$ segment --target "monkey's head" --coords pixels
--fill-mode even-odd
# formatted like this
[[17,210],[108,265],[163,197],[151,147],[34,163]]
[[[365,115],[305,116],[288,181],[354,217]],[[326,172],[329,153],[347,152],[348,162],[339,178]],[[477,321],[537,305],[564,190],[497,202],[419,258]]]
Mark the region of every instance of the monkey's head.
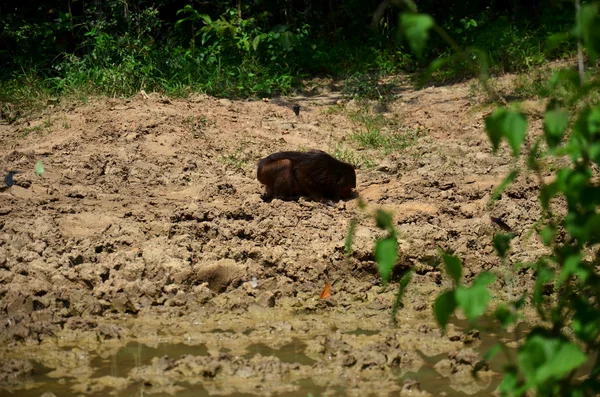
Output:
[[355,194],[356,184],[356,174],[354,169],[352,166],[348,165],[340,175],[338,179],[337,185],[337,189],[338,193],[341,198],[351,198]]

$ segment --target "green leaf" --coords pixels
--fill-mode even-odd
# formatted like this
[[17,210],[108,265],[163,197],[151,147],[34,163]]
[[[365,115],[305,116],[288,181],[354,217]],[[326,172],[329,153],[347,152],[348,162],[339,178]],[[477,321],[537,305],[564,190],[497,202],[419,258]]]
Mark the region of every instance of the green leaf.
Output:
[[521,145],[525,139],[527,127],[527,122],[525,118],[521,113],[510,111],[505,108],[499,108],[494,113],[487,117],[485,121],[486,127],[486,131],[492,143],[494,153],[496,152],[503,137],[507,140],[513,151],[513,156],[518,156]]
[[43,164],[41,160],[40,160],[36,163],[35,167],[35,171],[38,176],[41,176],[44,172],[44,168]]
[[513,155],[516,156],[519,154],[521,144],[522,144],[525,139],[526,132],[527,128],[527,122],[524,116],[520,113],[510,112],[505,118],[504,122],[505,130],[504,136],[506,138],[513,150]]
[[392,214],[389,212],[383,211],[385,210],[378,209],[375,218],[377,227],[381,229],[388,230],[392,230],[393,228],[393,223]]
[[600,52],[600,19],[598,16],[598,4],[588,4],[582,4],[580,14],[579,23],[576,29],[578,36],[582,38],[585,46],[589,54],[591,63],[595,62]]
[[498,342],[499,343],[494,344],[486,353],[483,358],[483,361],[489,361],[504,349],[504,345],[502,343]]
[[522,388],[519,387],[519,380],[515,366],[510,366],[505,369],[505,373],[501,383],[500,382],[499,389],[501,396],[520,396]]
[[537,333],[533,330],[529,335],[525,343],[520,350],[518,354],[518,359],[519,365],[525,376],[528,386],[537,388],[552,379],[558,381],[585,362],[586,358],[585,354],[574,344],[564,339],[550,336],[548,333],[544,332]]
[[442,252],[442,259],[446,267],[447,272],[454,281],[455,284],[460,284],[462,276],[462,268],[463,268],[461,260],[457,257],[449,254],[445,252]]
[[589,151],[590,158],[597,164],[600,165],[600,142],[595,142],[590,146]]
[[261,41],[263,35],[261,34],[262,35],[258,35],[253,39],[252,43],[252,47],[254,51],[257,51],[259,45]]
[[453,54],[449,56],[443,56],[439,58],[432,60],[429,64],[425,72],[420,75],[416,82],[416,86],[419,88],[422,88],[430,82],[432,77],[432,74],[456,58]]
[[479,78],[481,83],[484,87],[488,87],[489,73],[489,57],[487,52],[480,49],[474,48],[473,47],[469,49],[479,63],[480,70],[480,74]]
[[493,193],[490,199],[490,205],[499,199],[505,190],[512,184],[519,174],[519,170],[515,169],[510,172],[496,188]]
[[566,82],[570,83],[574,87],[578,87],[581,85],[580,76],[578,72],[575,68],[565,69],[559,70],[553,73],[550,79],[550,87],[553,91],[557,86]]
[[199,16],[203,21],[206,25],[208,25],[212,24],[212,20],[210,16],[206,14],[200,14]]
[[494,314],[495,318],[500,322],[503,328],[507,328],[511,325],[515,323],[517,318],[514,312],[508,308],[505,304],[501,304],[495,309]]
[[484,271],[479,274],[474,280],[472,284],[473,286],[477,286],[486,287],[491,284],[495,282],[495,278],[496,279],[494,274],[487,271]]
[[587,116],[587,122],[588,128],[587,128],[591,136],[596,135],[600,132],[600,107],[596,106],[592,107],[594,108],[591,108],[589,113]]
[[352,251],[353,240],[355,235],[356,230],[358,223],[356,219],[352,219],[350,223],[349,229],[345,240],[344,251],[345,255],[347,256],[351,255]]
[[479,280],[476,279],[471,287],[460,287],[456,289],[455,297],[458,305],[471,322],[476,321],[480,316],[484,314],[491,298],[491,295],[487,287],[488,284],[493,281],[494,276],[486,272],[486,275]]
[[544,286],[554,278],[554,273],[544,262],[540,261],[538,264],[536,279],[536,283],[534,289],[533,300],[535,304],[538,308],[538,312],[543,315],[544,312],[540,305],[543,303]]
[[282,32],[280,36],[279,41],[282,47],[286,50],[288,50],[292,48],[297,39],[294,33],[289,31],[285,31],[287,32]]
[[394,235],[386,238],[378,240],[375,247],[375,256],[378,266],[380,275],[384,284],[386,284],[389,280],[393,269],[396,263],[397,255],[397,241]]
[[543,209],[548,210],[549,208],[550,201],[559,191],[559,187],[556,181],[550,184],[541,186],[539,194],[539,199]]
[[483,357],[482,360],[476,363],[472,371],[473,376],[477,376],[477,373],[486,366],[486,363],[489,363],[491,359],[497,355],[501,351],[506,347],[502,343],[498,342],[493,346],[489,349]]
[[556,33],[548,37],[547,41],[546,42],[546,52],[550,52],[556,48],[561,44],[569,39],[570,35],[567,33],[562,32],[560,33]]
[[454,291],[446,291],[438,296],[435,301],[433,309],[436,320],[444,332],[449,320],[449,318],[452,316],[457,305],[456,303]]
[[581,260],[581,254],[571,255],[566,258],[564,262],[560,273],[557,279],[557,287],[561,287],[564,282],[572,275],[577,273]]
[[493,241],[493,245],[500,258],[504,259],[508,250],[510,249],[510,241],[516,236],[512,233],[506,234],[502,233],[494,234]]
[[451,56],[444,56],[446,57],[441,57],[434,60],[430,63],[426,71],[430,74],[438,70],[443,66],[451,61],[451,60],[455,58]]
[[562,140],[569,122],[569,113],[559,108],[547,110],[544,115],[544,133],[547,143],[550,148],[554,148],[560,144]]
[[538,161],[539,152],[540,144],[541,141],[539,137],[537,137],[534,144],[531,148],[527,158],[527,167],[531,170],[535,171],[539,171],[540,169],[540,165]]
[[398,289],[397,295],[392,308],[392,323],[396,324],[396,316],[399,308],[403,306],[402,301],[403,295],[405,291],[408,284],[412,278],[413,270],[409,270],[402,278],[399,284]]
[[555,228],[554,228],[550,225],[545,226],[540,232],[540,236],[544,245],[549,246],[551,245],[554,239],[556,232]]
[[418,55],[421,55],[424,48],[429,37],[429,31],[434,25],[434,20],[430,15],[424,14],[418,14],[402,13],[400,16],[400,26],[406,37],[412,50]]
[[572,324],[573,330],[579,339],[587,343],[593,343],[594,341],[600,333],[600,311],[584,297],[580,297],[574,301],[575,312]]
[[210,34],[208,31],[204,31],[206,32],[203,32],[201,40],[201,44],[203,45],[209,40],[211,35]]

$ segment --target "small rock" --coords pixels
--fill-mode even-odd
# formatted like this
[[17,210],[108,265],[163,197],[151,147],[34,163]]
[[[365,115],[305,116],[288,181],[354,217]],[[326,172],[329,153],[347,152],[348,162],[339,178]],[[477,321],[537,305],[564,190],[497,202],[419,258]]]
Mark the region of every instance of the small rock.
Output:
[[350,367],[355,365],[357,361],[355,357],[353,355],[347,354],[348,355],[344,355],[341,360],[341,365],[346,367]]
[[196,298],[199,303],[202,304],[206,303],[211,300],[214,296],[214,292],[208,287],[208,283],[204,283],[195,286],[191,289]]
[[378,171],[386,173],[393,174],[397,172],[398,170],[398,166],[397,164],[392,162],[391,160],[386,158],[379,165],[377,169]]
[[269,291],[264,291],[257,297],[256,302],[258,305],[264,308],[271,308],[275,306],[276,301],[275,294]]
[[417,380],[413,379],[407,379],[404,383],[402,387],[402,392],[404,392],[421,391],[420,387],[420,383]]

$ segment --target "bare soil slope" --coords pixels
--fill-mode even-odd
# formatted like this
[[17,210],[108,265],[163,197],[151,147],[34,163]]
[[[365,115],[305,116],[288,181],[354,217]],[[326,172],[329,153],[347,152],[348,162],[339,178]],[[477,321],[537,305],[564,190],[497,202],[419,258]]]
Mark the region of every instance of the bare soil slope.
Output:
[[[498,379],[490,369],[475,383],[467,374],[477,360],[480,335],[454,329],[443,336],[433,321],[430,304],[450,283],[434,265],[437,246],[453,250],[465,260],[467,283],[484,268],[499,274],[493,287],[500,299],[531,285],[531,273],[522,270],[513,284],[504,285],[505,270],[493,252],[491,240],[496,229],[489,216],[499,216],[518,233],[509,263],[533,259],[543,248],[528,232],[539,214],[535,181],[521,178],[491,210],[487,207],[492,190],[512,168],[507,149],[494,157],[483,127],[483,118],[491,109],[475,103],[467,84],[448,87],[403,91],[383,116],[397,119],[416,139],[408,148],[386,155],[374,150],[362,150],[348,137],[360,127],[347,116],[357,104],[336,105],[333,97],[289,99],[303,106],[297,118],[287,102],[236,101],[199,96],[186,99],[168,99],[157,94],[129,99],[95,99],[84,105],[60,105],[11,125],[0,125],[0,171],[21,170],[14,178],[15,185],[0,193],[0,334],[2,340],[0,394],[37,396],[53,388],[51,379],[64,379],[61,388],[77,395],[129,395],[140,391],[174,393],[188,389],[227,396],[236,393],[306,395],[308,391],[333,395],[397,394],[402,389],[425,395],[442,390],[415,374],[432,367],[441,378],[450,378],[441,389],[469,393],[490,393]],[[338,203],[335,207],[309,201],[264,203],[260,198],[262,189],[255,176],[257,160],[275,151],[317,148],[333,153],[337,146],[374,159],[375,167],[357,170],[358,190],[370,209],[361,212],[356,200]],[[392,211],[400,233],[401,269],[413,266],[417,272],[405,296],[397,328],[388,325],[395,289],[380,285],[371,247],[380,233],[366,214],[379,206]],[[132,342],[164,352],[119,372],[109,365],[112,357]],[[348,261],[343,255],[344,239],[351,219],[360,219],[353,254]],[[318,297],[326,281],[332,283],[332,297],[324,300]],[[38,178],[33,167],[41,159],[46,172]]]

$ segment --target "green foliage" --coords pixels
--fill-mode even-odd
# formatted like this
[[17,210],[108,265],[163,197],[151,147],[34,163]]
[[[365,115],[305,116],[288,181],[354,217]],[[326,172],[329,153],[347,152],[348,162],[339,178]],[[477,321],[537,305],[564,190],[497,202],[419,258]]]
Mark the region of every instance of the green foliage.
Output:
[[[600,373],[597,356],[600,345],[600,277],[598,273],[598,253],[594,261],[586,260],[600,243],[600,184],[596,167],[600,164],[600,105],[590,99],[598,85],[573,72],[559,71],[553,75],[548,87],[570,87],[548,102],[543,119],[544,135],[523,153],[528,170],[538,176],[540,187],[539,198],[543,211],[540,232],[541,241],[553,252],[531,264],[536,270],[535,286],[530,298],[541,320],[549,323],[532,329],[519,345],[516,359],[512,358],[505,343],[499,342],[485,355],[487,360],[502,351],[507,352],[508,362],[500,389],[503,395],[520,396],[532,392],[542,396],[591,395],[598,390]],[[463,285],[463,266],[459,257],[441,251],[441,258],[447,273],[453,281],[452,288],[443,292],[435,299],[432,312],[443,331],[458,308],[473,325],[485,313],[492,298],[489,287],[496,279],[489,271],[478,274],[469,286]],[[514,158],[520,157],[526,137],[528,122],[524,114],[501,106],[485,119],[485,125],[494,153],[498,152],[501,142],[506,139]],[[573,35],[581,41],[593,63],[600,52],[599,7],[595,3],[582,6]],[[421,18],[413,9],[411,14],[402,15],[400,24],[414,51],[421,53],[430,30],[434,30],[458,52],[462,51],[431,18]],[[387,282],[397,253],[391,233],[376,242],[375,251],[382,281]],[[504,328],[514,325],[528,298],[526,293],[515,300],[497,305],[493,315]],[[546,186],[540,172],[539,158],[567,157],[572,163],[556,170],[555,180]],[[510,243],[515,234],[495,234],[493,241],[494,248],[506,267]],[[524,171],[518,168],[509,174],[495,191],[491,200],[492,205],[509,185]],[[558,195],[565,198],[567,210],[564,214],[552,213],[549,201]],[[379,228],[388,228],[392,219],[385,211],[378,211],[375,217]],[[596,360],[592,370],[583,378],[575,376],[588,359]],[[408,281],[408,277],[402,280],[393,310],[395,316]],[[479,24],[462,19],[465,29],[477,28]],[[485,83],[487,64],[481,67],[485,89],[491,89]],[[444,60],[433,63],[433,70],[444,64]]]
[[573,35],[582,42],[587,50],[591,62],[595,62],[600,52],[600,18],[598,14],[599,6],[597,3],[588,3],[582,5],[579,17],[573,31]]
[[228,153],[220,157],[220,161],[227,165],[234,167],[236,169],[242,169],[248,164],[249,160],[248,155],[244,151],[244,146],[239,146],[234,153]]
[[510,247],[510,240],[514,239],[515,235],[511,233],[507,234],[495,234],[493,240],[493,245],[496,252],[500,258],[505,259],[508,251]]
[[344,254],[347,256],[351,255],[352,251],[352,246],[354,237],[356,230],[358,224],[356,220],[352,220],[350,223],[349,229],[345,240],[344,249]]
[[462,277],[462,263],[460,259],[445,252],[442,252],[441,257],[442,255],[442,260],[450,277],[452,278],[455,284],[460,284]]
[[397,293],[396,298],[392,307],[392,324],[396,325],[396,318],[398,310],[403,307],[402,300],[407,287],[412,278],[413,270],[407,271],[401,279],[399,283],[398,289]]
[[433,308],[435,318],[438,323],[444,331],[446,327],[457,306],[454,290],[441,293],[435,300]]
[[544,136],[548,146],[552,149],[556,148],[561,142],[568,126],[569,122],[569,113],[563,109],[557,101],[550,101],[547,106],[544,116]]
[[460,307],[470,322],[475,322],[478,318],[484,314],[491,299],[491,294],[487,287],[495,281],[495,276],[488,272],[483,272],[477,276],[470,287],[461,286],[456,288],[455,293],[455,297],[458,307]]
[[[394,270],[398,261],[398,248],[397,233],[391,213],[381,209],[377,209],[371,216],[378,228],[386,232],[385,236],[379,238],[375,241],[374,254],[382,284],[387,285],[390,281]],[[396,325],[396,316],[398,311],[402,306],[402,298],[411,279],[412,275],[412,270],[408,270],[401,279],[391,313],[391,323]],[[357,220],[352,220],[346,239],[344,250],[347,256],[351,251],[351,247],[356,230],[357,224]],[[361,201],[359,201],[359,208],[363,209],[367,206]]]
[[492,195],[490,199],[490,204],[492,204],[499,199],[502,194],[510,185],[517,177],[519,174],[519,170],[512,170],[504,179],[494,190]]
[[506,377],[500,387],[501,391],[508,394],[521,394],[530,389],[537,390],[540,395],[565,395],[560,393],[560,388],[557,384],[562,379],[568,377],[569,373],[577,368],[585,362],[586,356],[578,346],[569,341],[566,337],[554,335],[541,327],[530,332],[518,353],[518,367],[524,376],[524,382],[515,382],[516,371],[512,372],[511,376]]
[[426,14],[416,14],[402,13],[400,16],[400,23],[401,31],[403,31],[413,51],[420,56],[422,53],[429,37],[429,31],[433,28],[434,24],[433,18]]
[[346,162],[352,165],[356,168],[363,169],[368,169],[376,166],[376,162],[371,158],[364,154],[356,152],[357,151],[347,148],[345,148],[339,145],[335,145],[333,152],[333,156],[338,159],[342,161]]
[[475,279],[470,287],[465,287],[462,282],[463,266],[462,261],[457,257],[446,252],[442,251],[440,254],[442,261],[448,274],[453,281],[453,288],[440,294],[436,299],[433,308],[436,319],[441,327],[444,331],[450,319],[456,309],[461,309],[470,322],[475,322],[486,310],[491,298],[491,294],[487,288],[489,284],[493,283],[495,279],[493,274],[485,272],[480,273]]
[[493,147],[494,153],[498,150],[500,143],[503,138],[507,140],[513,151],[513,155],[518,155],[520,147],[525,138],[527,126],[527,122],[523,114],[503,108],[499,108],[491,115],[486,118],[485,123],[487,132]]
[[375,244],[375,258],[378,265],[380,276],[385,285],[389,282],[393,269],[396,264],[398,256],[398,246],[396,232],[395,228],[393,224],[393,219],[391,214],[380,209],[376,211],[375,220],[378,228],[387,231],[387,236],[383,238],[378,239]]
[[[583,259],[597,251],[600,240],[600,185],[597,168],[600,163],[600,106],[589,98],[597,88],[596,83],[574,73],[562,71],[553,75],[549,86],[570,86],[570,91],[560,92],[561,98],[553,98],[548,102],[543,119],[544,134],[531,147],[524,149],[528,124],[524,114],[502,106],[486,118],[485,125],[494,153],[497,153],[502,140],[508,141],[513,157],[519,158],[523,150],[528,171],[537,176],[540,184],[539,198],[543,211],[543,218],[539,221],[541,241],[552,250],[550,255],[540,257],[533,266],[536,270],[535,286],[530,298],[541,320],[548,323],[531,330],[519,345],[516,359],[507,353],[508,361],[500,390],[503,395],[520,396],[533,392],[542,396],[593,395],[598,389],[600,374],[597,355],[600,347],[600,279],[598,273],[598,260]],[[433,308],[433,313],[440,327],[444,330],[455,310],[460,308],[471,323],[475,323],[486,311],[491,299],[488,287],[496,279],[491,273],[483,272],[477,275],[469,287],[462,285],[462,264],[459,258],[442,251],[441,257],[447,272],[453,282],[453,287],[437,296]],[[595,3],[582,5],[573,34],[583,45],[592,63],[600,53],[600,7]],[[526,294],[516,300],[498,305],[493,314],[504,328],[514,325],[527,299]],[[572,163],[556,170],[554,180],[547,185],[541,176],[539,158],[568,158]],[[494,235],[493,246],[505,265],[511,241],[515,236],[511,233]],[[515,168],[494,192],[491,203],[524,171]],[[566,212],[553,213],[549,202],[560,195],[566,201]],[[430,24],[411,24],[411,35],[423,39]],[[485,355],[488,359],[499,352],[508,350],[504,343],[498,343]],[[582,373],[582,365],[590,359],[596,361],[591,371],[584,371],[585,377],[575,376]],[[456,51],[460,51],[441,29],[434,24],[436,30]],[[420,50],[419,44],[412,43],[412,47]]]
[[35,166],[35,171],[38,176],[40,176],[45,172],[43,164],[41,160],[38,160]]
[[397,120],[385,118],[382,114],[378,113],[374,114],[365,108],[350,115],[350,118],[359,126],[360,130],[351,134],[350,138],[359,145],[359,149],[376,149],[381,150],[382,154],[387,155],[391,153],[400,151],[414,143],[418,134],[413,132],[401,130]]
[[362,99],[378,100],[384,102],[389,102],[393,97],[391,90],[393,88],[393,84],[381,84],[379,81],[382,76],[378,73],[373,73],[355,72],[348,77],[345,81],[342,90],[344,94],[353,98]]
[[[217,96],[238,97],[258,97],[287,93],[302,86],[302,80],[313,75],[328,75],[347,79],[343,91],[352,97],[378,100],[385,104],[392,98],[391,83],[381,84],[381,80],[395,73],[419,71],[427,61],[435,60],[430,76],[440,83],[473,76],[479,72],[474,65],[482,56],[469,53],[448,56],[453,46],[428,36],[439,28],[426,13],[434,10],[445,19],[441,25],[460,37],[460,42],[466,46],[494,43],[494,47],[483,55],[503,64],[499,71],[518,70],[538,65],[549,59],[573,53],[573,37],[581,37],[587,42],[593,43],[594,8],[583,7],[582,27],[565,36],[556,34],[550,54],[540,45],[542,37],[564,26],[565,11],[546,12],[533,23],[510,19],[498,12],[499,2],[481,8],[472,2],[442,6],[431,1],[418,2],[423,9],[418,12],[413,2],[390,2],[409,6],[411,13],[400,13],[395,7],[387,10],[385,19],[373,19],[372,29],[367,29],[363,16],[373,13],[372,2],[352,2],[341,7],[330,7],[326,3],[310,1],[299,9],[297,3],[241,2],[240,10],[225,2],[203,2],[183,5],[180,9],[165,0],[154,1],[140,0],[134,6],[121,0],[76,3],[51,0],[41,5],[24,3],[15,9],[5,8],[0,16],[0,84],[7,101],[16,106],[44,104],[40,97],[74,93],[84,96],[94,92],[113,96],[132,95],[141,89],[161,91],[173,95],[184,95],[198,91]],[[394,40],[398,32],[404,32],[406,43]],[[409,46],[422,55],[416,59],[408,50]]]
[[391,276],[392,271],[396,263],[398,246],[395,234],[391,234],[387,237],[376,241],[375,248],[375,258],[377,262],[380,275],[384,284],[388,282]]

